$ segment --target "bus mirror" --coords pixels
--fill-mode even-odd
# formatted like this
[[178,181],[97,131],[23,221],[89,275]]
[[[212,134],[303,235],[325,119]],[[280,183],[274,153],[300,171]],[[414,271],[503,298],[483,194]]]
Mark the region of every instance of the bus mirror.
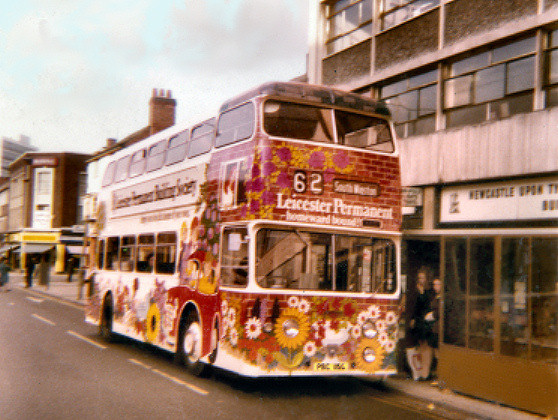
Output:
[[229,236],[228,246],[228,250],[231,251],[237,251],[241,250],[242,238],[240,233],[231,233]]

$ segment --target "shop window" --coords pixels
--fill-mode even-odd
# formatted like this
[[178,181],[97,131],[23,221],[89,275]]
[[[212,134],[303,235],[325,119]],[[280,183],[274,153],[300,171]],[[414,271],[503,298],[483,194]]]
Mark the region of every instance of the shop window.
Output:
[[445,290],[444,317],[444,329],[443,340],[445,343],[459,346],[465,346],[466,340],[466,297],[467,291],[466,284],[467,274],[466,270],[467,252],[466,238],[449,238],[445,240],[445,271],[444,286]]
[[530,254],[528,238],[503,238],[502,243],[502,258],[500,296],[500,318],[501,326],[500,343],[501,353],[510,356],[527,358],[529,334],[528,325],[528,303],[527,298]]
[[558,360],[558,325],[557,321],[558,301],[558,239],[544,238],[533,238],[532,242],[531,295],[532,342],[531,353],[532,359],[554,363]]
[[341,0],[330,6],[327,11],[326,44],[326,53],[330,55],[352,46],[371,37],[372,33],[372,0]]
[[413,135],[426,134],[435,131],[435,114],[437,106],[437,86],[438,70],[434,70],[418,74],[383,86],[380,91],[381,99],[385,101],[391,112],[395,123],[398,136],[402,138]]
[[530,112],[533,108],[533,96],[535,73],[535,37],[530,37],[517,41],[455,61],[449,65],[448,70],[449,77],[444,81],[444,107],[447,118],[446,122],[447,128],[458,126],[479,123],[487,120],[505,118],[519,113]]
[[468,347],[473,349],[485,351],[494,351],[494,242],[492,238],[483,238],[481,239],[472,239],[470,247],[469,292],[468,300],[469,302],[469,312],[468,316],[469,322],[468,328],[469,334]]

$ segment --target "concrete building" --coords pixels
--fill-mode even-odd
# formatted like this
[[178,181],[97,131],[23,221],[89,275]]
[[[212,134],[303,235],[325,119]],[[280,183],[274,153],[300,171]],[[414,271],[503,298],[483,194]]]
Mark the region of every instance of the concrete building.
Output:
[[1,161],[0,177],[9,177],[9,165],[25,152],[30,152],[37,151],[37,148],[31,145],[29,137],[21,135],[17,141],[6,137],[2,138],[0,145],[0,163]]
[[8,227],[5,237],[6,246],[11,248],[12,265],[24,269],[27,260],[30,256],[48,258],[57,273],[65,270],[67,261],[71,257],[79,258],[81,256],[83,240],[83,195],[85,191],[85,162],[91,155],[72,153],[49,153],[29,152],[16,159],[9,167],[10,171],[7,208],[8,218]]
[[311,0],[311,28],[308,76],[309,82],[329,85],[385,100],[391,108],[400,140],[403,180],[406,196],[403,267],[408,291],[412,291],[418,270],[426,266],[432,278],[440,276],[444,284],[443,308],[438,367],[439,379],[454,390],[547,415],[558,416],[558,106],[558,0],[338,0]]

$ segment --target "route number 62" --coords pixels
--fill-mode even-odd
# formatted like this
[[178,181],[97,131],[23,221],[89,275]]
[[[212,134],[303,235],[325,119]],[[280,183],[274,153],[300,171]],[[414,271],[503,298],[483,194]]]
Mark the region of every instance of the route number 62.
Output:
[[304,171],[296,171],[294,175],[293,184],[293,188],[296,193],[305,193],[307,190],[313,194],[322,194],[324,189],[323,180],[323,174],[315,172],[307,173]]

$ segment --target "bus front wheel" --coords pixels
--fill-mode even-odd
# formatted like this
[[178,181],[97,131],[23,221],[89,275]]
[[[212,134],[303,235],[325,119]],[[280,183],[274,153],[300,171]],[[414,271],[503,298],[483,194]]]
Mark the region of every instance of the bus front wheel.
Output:
[[191,311],[185,318],[180,329],[180,333],[177,352],[177,361],[185,366],[189,372],[197,376],[201,376],[207,373],[208,368],[206,364],[200,361],[202,345],[202,329],[197,316],[195,312]]
[[103,304],[101,313],[101,317],[99,327],[99,334],[105,341],[109,342],[113,340],[114,334],[112,330],[113,316],[113,308],[112,297],[109,293],[105,298]]

